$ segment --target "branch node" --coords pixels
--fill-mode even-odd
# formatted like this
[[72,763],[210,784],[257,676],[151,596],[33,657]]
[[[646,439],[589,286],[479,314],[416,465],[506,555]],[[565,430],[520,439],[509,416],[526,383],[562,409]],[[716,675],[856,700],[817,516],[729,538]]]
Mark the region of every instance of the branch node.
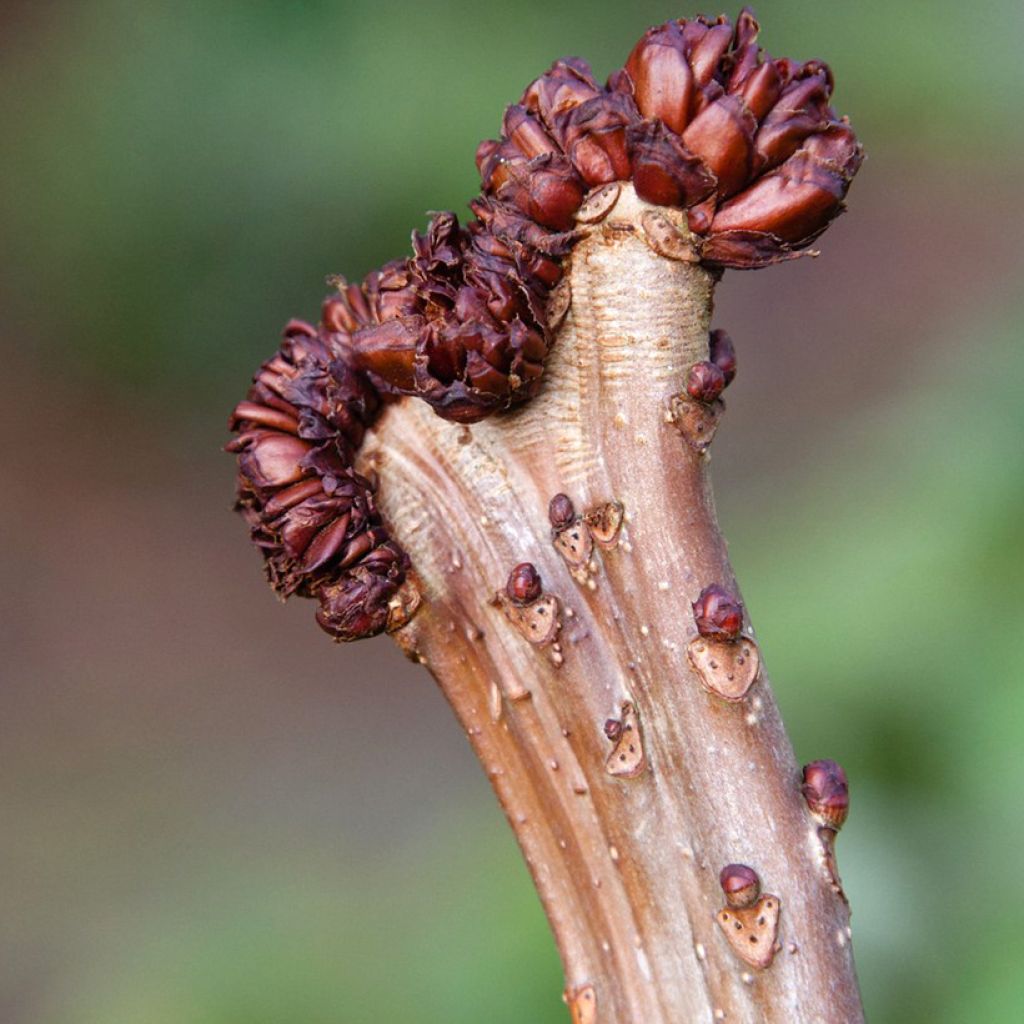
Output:
[[604,726],[606,735],[615,742],[615,747],[606,761],[605,767],[608,774],[622,778],[633,778],[638,776],[645,770],[646,763],[639,720],[634,704],[628,701],[621,704],[621,719],[609,719]]

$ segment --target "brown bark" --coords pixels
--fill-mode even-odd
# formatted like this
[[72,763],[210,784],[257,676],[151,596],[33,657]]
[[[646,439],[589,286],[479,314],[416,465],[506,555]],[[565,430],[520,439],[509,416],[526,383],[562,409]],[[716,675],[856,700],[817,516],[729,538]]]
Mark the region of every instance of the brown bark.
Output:
[[[708,457],[684,441],[672,409],[692,363],[706,359],[714,280],[699,263],[659,255],[645,237],[641,217],[651,211],[627,185],[609,218],[592,226],[565,262],[571,307],[557,334],[540,396],[519,410],[467,428],[443,421],[419,401],[392,405],[366,443],[362,459],[380,474],[383,514],[414,564],[424,602],[398,641],[433,673],[470,738],[521,845],[557,940],[575,1020],[631,1024],[678,1024],[692,1021],[853,1022],[863,1020],[850,948],[849,915],[816,823],[800,794],[800,772],[763,670],[742,699],[728,702],[703,686],[687,654],[697,635],[690,603],[711,582],[737,590],[708,482]],[[725,905],[718,871],[734,861],[751,866],[781,906],[777,952],[771,965],[758,969],[736,955],[715,917]],[[554,546],[547,511],[551,497],[566,492],[579,512],[615,500],[626,512],[614,547],[598,548],[576,573]],[[554,642],[538,646],[515,625],[516,608],[495,600],[513,566],[526,560],[538,567],[546,594],[555,596],[562,627]],[[641,746],[615,774],[605,723],[633,705]],[[658,209],[686,234],[684,214]]]

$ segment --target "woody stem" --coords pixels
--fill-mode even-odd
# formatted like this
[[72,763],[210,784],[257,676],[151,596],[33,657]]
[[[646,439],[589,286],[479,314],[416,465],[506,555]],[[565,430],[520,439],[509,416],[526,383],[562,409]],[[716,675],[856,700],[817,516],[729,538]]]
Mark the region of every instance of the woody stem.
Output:
[[[418,401],[391,407],[366,445],[364,458],[380,475],[383,514],[414,563],[425,602],[397,637],[405,649],[432,672],[465,729],[517,836],[556,937],[577,1021],[677,1024],[682,1021],[855,1022],[863,1020],[849,940],[848,909],[833,885],[817,829],[800,794],[800,773],[763,669],[745,698],[731,703],[703,686],[686,652],[696,635],[690,604],[709,582],[736,588],[709,487],[707,458],[684,441],[669,411],[690,364],[706,358],[714,281],[699,264],[659,256],[645,240],[640,218],[648,209],[627,185],[609,218],[591,228],[565,263],[571,306],[557,334],[541,395],[520,410],[469,428],[444,422]],[[724,902],[717,875],[723,864],[750,864],[781,903],[778,950],[770,967],[755,969],[735,955],[714,917]],[[627,516],[614,548],[594,551],[590,564],[572,567],[553,545],[547,503],[562,491],[582,510],[615,499]],[[532,561],[561,610],[560,650],[530,643],[494,598],[514,564]],[[635,706],[644,767],[634,776],[610,773],[605,720],[621,717],[624,703]]]

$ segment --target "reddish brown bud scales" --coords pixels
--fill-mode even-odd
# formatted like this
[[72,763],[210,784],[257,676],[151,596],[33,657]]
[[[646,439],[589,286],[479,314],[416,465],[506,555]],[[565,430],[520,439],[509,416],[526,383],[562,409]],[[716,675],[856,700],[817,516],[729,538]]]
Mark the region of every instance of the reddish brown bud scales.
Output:
[[552,498],[548,508],[549,520],[553,529],[562,530],[573,522],[576,514],[572,500],[565,493],[559,493]]
[[710,206],[689,218],[692,230],[705,237],[704,258],[711,265],[748,268],[788,259],[811,242],[842,209],[842,201],[861,160],[861,150],[847,124],[829,106],[833,85],[830,69],[821,62],[770,58],[757,46],[758,22],[744,9],[733,27],[726,18],[671,21],[647,31],[603,90],[597,85],[587,64],[577,59],[559,61],[524,92],[522,103],[506,111],[503,139],[481,145],[477,158],[485,191],[510,203],[542,227],[566,231],[579,204],[576,198],[579,179],[588,187],[631,178],[640,196],[652,203],[693,209],[710,198]]
[[849,809],[849,795],[847,779],[844,770],[834,761],[825,759],[812,762],[803,767],[802,793],[812,813],[822,824],[835,831],[839,830],[846,820]]
[[743,606],[734,595],[718,584],[711,584],[703,589],[692,606],[694,618],[699,634],[705,638],[719,640],[735,640],[740,634],[743,623]]
[[706,361],[695,364],[690,368],[687,379],[687,393],[696,400],[708,404],[716,400],[726,386],[725,374],[715,363]]
[[[299,320],[290,322],[280,351],[260,369],[247,399],[235,408],[230,425],[239,433],[227,448],[238,454],[237,508],[249,524],[253,541],[263,553],[270,583],[284,597],[296,594],[320,599],[318,622],[337,639],[351,640],[383,631],[388,621],[388,604],[404,580],[409,560],[388,535],[375,508],[373,485],[351,468],[354,453],[380,408],[379,398],[370,384],[344,361],[333,330],[321,332]],[[340,325],[336,308],[328,306],[333,328]]]
[[[341,281],[322,306],[322,327],[291,321],[281,351],[264,366],[231,423],[239,434],[229,447],[239,455],[239,505],[265,558],[272,583],[281,592],[322,597],[321,623],[343,638],[383,628],[384,608],[405,578],[406,558],[390,541],[374,505],[373,486],[351,469],[357,449],[383,402],[406,394],[424,399],[444,418],[467,424],[527,401],[538,392],[552,337],[547,319],[549,294],[562,278],[560,262],[587,229],[587,213],[577,216],[593,190],[629,179],[646,202],[684,208],[692,236],[673,238],[679,250],[652,245],[662,255],[701,261],[712,267],[755,267],[795,257],[836,215],[863,155],[852,130],[830,107],[833,78],[826,64],[771,58],[757,46],[758,23],[746,9],[732,25],[726,17],[672,20],[647,32],[603,88],[580,58],[560,59],[505,111],[501,139],[480,143],[476,156],[484,193],[470,204],[476,218],[463,227],[451,213],[436,214],[424,234],[414,234],[412,256],[389,262],[356,285]],[[715,400],[735,374],[735,354],[727,334],[712,331],[709,360],[690,367],[687,383],[693,447],[706,449],[721,404]],[[703,636],[734,638],[743,622],[740,605],[704,594],[695,615]],[[579,569],[589,558],[589,535],[562,536],[561,553]],[[566,531],[576,519],[570,500],[560,494],[549,509],[554,530]]]
[[710,359],[724,374],[726,387],[735,379],[737,365],[735,349],[731,337],[723,330],[717,329],[710,332],[709,343]]
[[520,606],[524,606],[538,600],[542,593],[542,583],[540,575],[532,563],[525,562],[515,566],[508,578],[506,585],[506,593],[511,601]]
[[729,906],[736,908],[748,907],[756,902],[760,894],[761,883],[759,877],[755,871],[747,865],[739,864],[729,864],[722,868],[719,877],[719,882]]
[[[425,235],[414,234],[414,257],[367,277],[361,290],[372,319],[343,339],[348,358],[386,393],[415,395],[429,402],[441,416],[460,422],[475,422],[492,412],[526,400],[536,393],[548,348],[543,301],[549,286],[560,278],[559,267],[523,242],[493,234],[482,220],[462,229],[453,214],[436,214]],[[506,210],[506,220],[513,225],[518,218]]]

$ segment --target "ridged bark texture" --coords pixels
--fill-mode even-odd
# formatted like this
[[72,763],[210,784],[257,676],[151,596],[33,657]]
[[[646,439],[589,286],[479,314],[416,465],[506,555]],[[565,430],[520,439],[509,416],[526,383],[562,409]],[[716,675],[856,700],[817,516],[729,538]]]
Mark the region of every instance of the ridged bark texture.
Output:
[[[397,640],[433,673],[470,738],[517,836],[553,928],[565,969],[567,1000],[577,1023],[660,1024],[707,1021],[844,1024],[863,1020],[850,945],[849,916],[823,838],[800,793],[800,772],[763,670],[745,697],[731,702],[706,689],[687,655],[697,635],[690,603],[712,582],[738,591],[716,519],[706,456],[685,441],[671,411],[692,363],[707,359],[714,278],[697,263],[663,257],[648,244],[640,219],[648,208],[627,184],[609,217],[587,229],[567,261],[569,312],[558,331],[540,395],[522,409],[470,427],[445,422],[419,401],[392,406],[368,438],[361,464],[380,473],[382,512],[415,566],[424,604]],[[754,867],[764,891],[781,901],[777,950],[771,965],[759,969],[737,955],[715,916],[725,906],[718,871],[734,862]],[[613,545],[572,566],[553,544],[547,509],[555,494],[566,493],[580,512],[616,500],[626,515]],[[495,599],[513,566],[526,560],[536,566],[562,624],[554,642],[537,646],[514,621],[518,611]],[[637,749],[617,771],[606,720],[633,721]],[[687,234],[684,214],[660,208],[656,211]]]

